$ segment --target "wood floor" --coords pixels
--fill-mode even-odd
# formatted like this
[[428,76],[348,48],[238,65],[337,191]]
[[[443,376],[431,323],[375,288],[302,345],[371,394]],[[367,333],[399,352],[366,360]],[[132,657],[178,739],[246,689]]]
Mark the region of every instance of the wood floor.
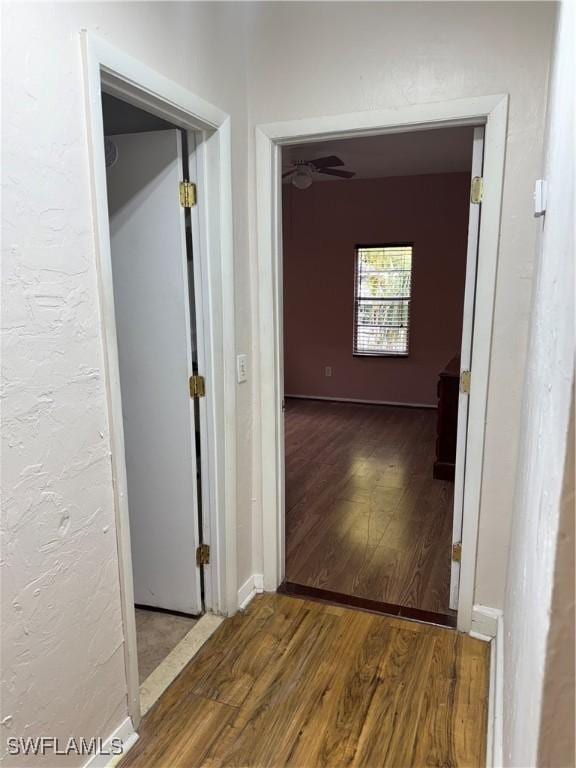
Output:
[[435,454],[436,410],[288,399],[285,414],[286,477],[286,579],[291,582],[367,599],[449,615],[449,595],[453,492],[453,483],[433,479],[432,470]]
[[140,739],[121,764],[122,768],[194,768],[198,766],[260,768],[291,766],[298,768],[357,766],[377,768],[485,766],[489,645],[448,629],[268,593],[254,600],[246,612],[224,622],[144,719],[139,730]]

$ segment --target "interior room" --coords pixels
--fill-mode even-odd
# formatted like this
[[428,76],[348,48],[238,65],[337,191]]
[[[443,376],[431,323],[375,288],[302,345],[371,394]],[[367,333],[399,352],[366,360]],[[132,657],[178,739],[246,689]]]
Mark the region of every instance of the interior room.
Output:
[[455,617],[449,606],[458,402],[474,128],[466,127],[409,132],[288,147],[283,153],[284,392],[285,396],[286,513],[286,582],[298,585],[382,604],[436,614],[436,620],[449,622]]

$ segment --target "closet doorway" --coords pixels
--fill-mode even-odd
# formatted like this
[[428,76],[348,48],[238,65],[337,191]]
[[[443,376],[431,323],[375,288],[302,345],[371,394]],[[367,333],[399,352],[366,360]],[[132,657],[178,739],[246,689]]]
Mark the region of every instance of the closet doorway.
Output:
[[194,272],[194,242],[190,200],[180,199],[182,190],[190,189],[190,164],[194,162],[195,135],[104,92],[102,99],[112,269],[121,394],[135,612],[139,682],[143,683],[193,627],[204,610],[203,579],[202,542],[201,445],[199,399],[189,390],[193,382],[200,382]]

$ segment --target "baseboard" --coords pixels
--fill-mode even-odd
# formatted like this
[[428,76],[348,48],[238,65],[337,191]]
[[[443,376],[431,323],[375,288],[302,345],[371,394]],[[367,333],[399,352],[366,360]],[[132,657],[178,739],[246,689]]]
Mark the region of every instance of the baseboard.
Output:
[[500,768],[504,765],[503,744],[503,722],[504,702],[503,698],[504,684],[504,618],[502,613],[499,613],[497,631],[493,642],[494,646],[495,664],[495,680],[494,691],[493,714],[492,720],[493,724],[493,733],[492,760],[490,768]]
[[[482,606],[474,606],[483,610],[479,612],[483,622],[481,626],[487,631],[494,631],[490,638],[484,633],[471,631],[471,635],[485,639],[490,639],[490,667],[488,713],[486,755],[486,768],[502,768],[503,764],[503,649],[504,640],[503,615],[501,611],[494,609],[487,609]],[[493,618],[495,623],[490,622]]]
[[238,606],[239,610],[245,609],[254,597],[258,594],[263,592],[264,584],[264,579],[263,574],[252,574],[240,588],[238,591]]
[[298,394],[285,394],[285,398],[316,400],[334,402],[365,404],[390,406],[420,408],[437,409],[437,404],[412,403],[392,401],[376,400],[372,400],[352,398],[314,396]]
[[[138,735],[135,731],[130,717],[126,717],[125,719],[107,739],[102,743],[102,747],[99,753],[94,755],[84,764],[84,768],[112,768],[117,765],[120,761],[134,745],[138,739]],[[122,754],[112,754],[118,742],[122,742]]]
[[498,619],[502,616],[502,612],[498,609],[477,604],[472,607],[471,634],[489,640],[496,637],[498,629]]

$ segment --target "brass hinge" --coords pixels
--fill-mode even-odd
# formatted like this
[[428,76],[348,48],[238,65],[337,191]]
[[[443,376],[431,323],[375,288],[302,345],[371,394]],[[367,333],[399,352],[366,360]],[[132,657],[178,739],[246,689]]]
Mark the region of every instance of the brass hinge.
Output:
[[190,377],[189,381],[190,397],[195,398],[205,397],[205,380],[203,376],[195,375]]
[[452,560],[456,562],[460,562],[461,560],[461,552],[462,546],[460,542],[452,544]]
[[179,185],[179,194],[181,207],[190,208],[196,205],[197,197],[196,185],[194,183],[187,181],[182,181]]
[[468,394],[470,393],[471,379],[471,373],[468,369],[461,372],[460,379],[460,391],[463,393]]
[[476,204],[481,204],[483,197],[483,177],[473,177],[471,183],[471,203]]
[[210,561],[210,546],[206,544],[202,544],[197,547],[196,554],[196,560],[197,566],[201,566],[208,565]]

